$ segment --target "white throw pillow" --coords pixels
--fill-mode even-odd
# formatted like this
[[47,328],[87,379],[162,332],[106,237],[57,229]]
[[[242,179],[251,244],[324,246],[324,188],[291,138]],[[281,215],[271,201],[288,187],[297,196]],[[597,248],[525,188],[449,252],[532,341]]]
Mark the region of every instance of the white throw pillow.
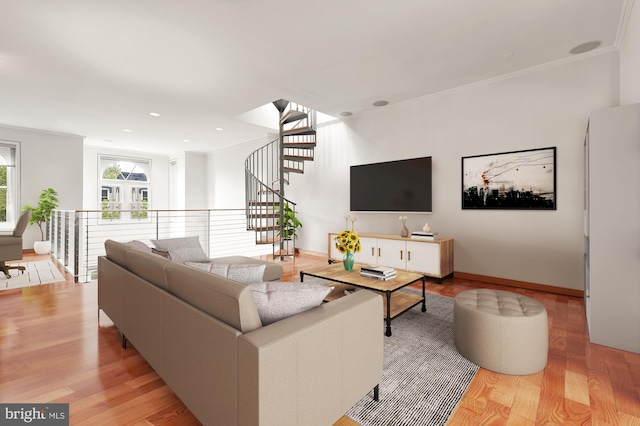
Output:
[[170,252],[172,257],[175,255],[180,258],[184,262],[209,262],[209,259],[200,244],[199,237],[196,236],[192,237],[176,238],[156,240],[151,240],[155,247],[161,250],[165,250]]
[[197,262],[183,262],[187,265],[195,267],[220,276],[227,277],[229,266],[229,264],[216,264],[208,262],[207,263]]
[[250,284],[255,304],[263,326],[267,325],[285,318],[314,308],[320,305],[324,299],[334,288],[321,284],[313,283],[285,282],[270,281],[272,282]]

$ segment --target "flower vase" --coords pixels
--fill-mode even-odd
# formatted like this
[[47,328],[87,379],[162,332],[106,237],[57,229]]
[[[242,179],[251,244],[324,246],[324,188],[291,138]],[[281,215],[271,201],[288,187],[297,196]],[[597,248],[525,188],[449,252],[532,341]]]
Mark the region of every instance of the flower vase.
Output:
[[353,269],[354,261],[354,254],[350,251],[348,251],[344,254],[343,259],[343,265],[345,270],[350,271]]
[[409,229],[403,223],[403,227],[401,231],[401,236],[404,237],[408,237],[409,235]]

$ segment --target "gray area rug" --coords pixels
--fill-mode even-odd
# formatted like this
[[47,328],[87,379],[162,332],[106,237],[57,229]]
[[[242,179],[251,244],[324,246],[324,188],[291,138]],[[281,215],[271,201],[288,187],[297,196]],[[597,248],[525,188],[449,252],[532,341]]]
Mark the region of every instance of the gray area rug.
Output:
[[380,402],[374,401],[371,393],[360,401],[346,413],[348,417],[364,426],[414,425],[444,426],[479,368],[458,353],[455,347],[453,328],[453,298],[427,294],[427,312],[421,313],[421,304],[391,321],[392,336],[384,338],[384,358],[383,375],[380,387]]

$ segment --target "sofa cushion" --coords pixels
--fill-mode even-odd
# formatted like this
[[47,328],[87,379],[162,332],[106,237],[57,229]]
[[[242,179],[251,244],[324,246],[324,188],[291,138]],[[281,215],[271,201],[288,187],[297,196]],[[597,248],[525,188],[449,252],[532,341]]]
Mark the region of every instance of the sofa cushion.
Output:
[[272,281],[281,279],[283,273],[283,269],[281,265],[277,263],[259,259],[243,256],[227,256],[225,257],[216,258],[210,259],[211,263],[224,264],[262,264],[266,265],[263,276],[261,281]]
[[215,274],[220,276],[227,277],[229,266],[228,264],[216,264],[208,262],[207,263],[197,262],[183,262],[187,265]]
[[170,251],[171,257],[178,256],[182,259],[182,262],[208,262],[209,258],[203,250],[198,237],[192,237],[174,238],[168,239],[150,240],[157,249]]
[[154,254],[133,249],[127,253],[127,265],[129,270],[143,279],[150,282],[156,286],[165,289],[167,288],[164,269],[172,261],[155,255]]
[[255,304],[263,326],[319,306],[333,288],[317,283],[283,282],[264,282],[262,283],[248,284],[252,292]]
[[187,265],[175,262],[168,261],[165,271],[168,290],[177,297],[243,333],[251,331],[261,327],[260,319],[253,299],[251,290],[244,284],[191,267]]
[[169,250],[158,249],[154,247],[155,248],[151,248],[151,253],[161,256],[167,259],[182,263],[185,263],[183,259],[177,252],[173,252]]
[[117,242],[109,239],[104,242],[105,247],[105,251],[108,258],[112,261],[125,268],[128,268],[127,261],[127,252],[129,249],[129,247],[122,243]]
[[128,242],[122,243],[131,249],[137,250],[149,253],[152,251],[152,247],[139,240],[133,240]]
[[235,265],[231,264],[228,268],[227,278],[246,284],[259,283],[263,282],[263,277],[266,265],[262,264],[261,265],[257,264]]

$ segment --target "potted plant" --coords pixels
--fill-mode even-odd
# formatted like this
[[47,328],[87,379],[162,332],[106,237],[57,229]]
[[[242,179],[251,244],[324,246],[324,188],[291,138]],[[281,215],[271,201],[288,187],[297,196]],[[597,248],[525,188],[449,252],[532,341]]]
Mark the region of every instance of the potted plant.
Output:
[[45,226],[50,220],[54,211],[59,205],[58,194],[53,188],[46,188],[40,195],[37,207],[33,207],[28,205],[24,206],[23,211],[28,210],[32,210],[32,214],[29,221],[29,224],[37,224],[41,233],[41,241],[34,241],[34,251],[38,254],[48,254],[51,250],[51,243],[48,239],[48,235],[45,235],[43,224]]
[[[295,211],[285,201],[284,206],[282,235],[280,235],[280,229],[278,232],[278,236],[281,236],[285,241],[289,241],[297,238],[297,229],[303,226],[300,221],[296,216]],[[279,214],[279,208],[276,208],[274,213]],[[276,222],[277,225],[280,225],[280,218]]]

